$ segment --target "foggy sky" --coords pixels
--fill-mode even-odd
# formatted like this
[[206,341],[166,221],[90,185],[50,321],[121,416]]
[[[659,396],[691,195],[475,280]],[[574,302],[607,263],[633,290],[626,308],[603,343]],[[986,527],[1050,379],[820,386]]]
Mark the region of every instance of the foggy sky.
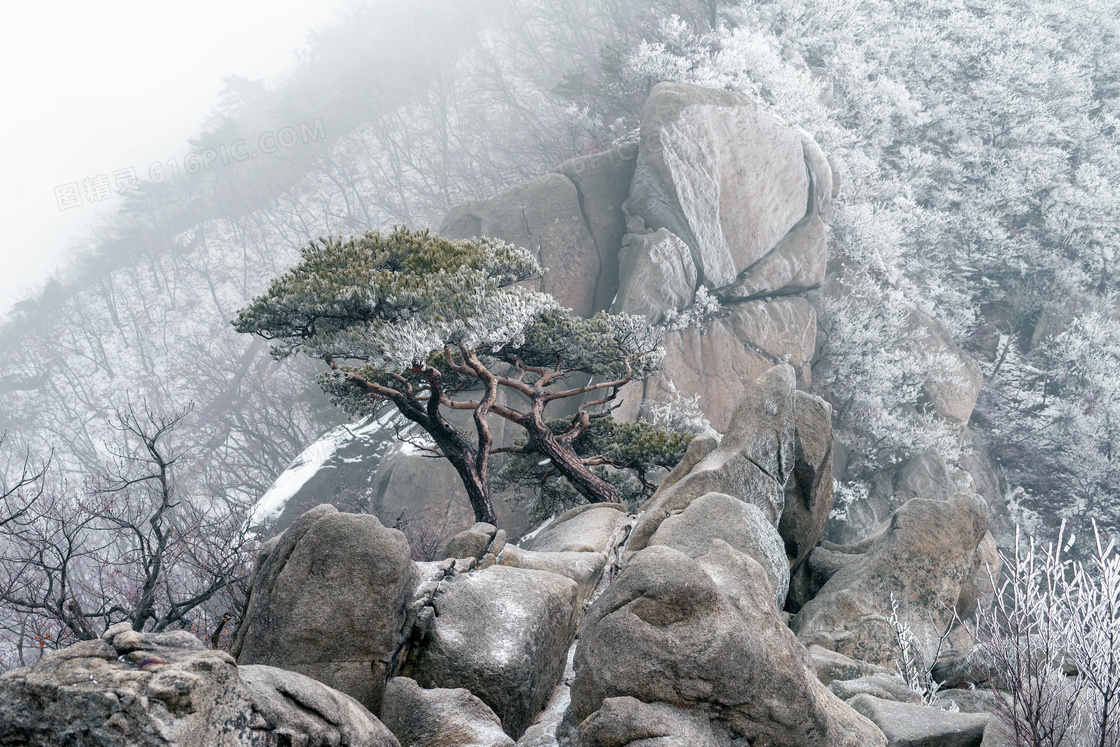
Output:
[[0,97],[5,115],[0,122],[0,223],[5,231],[0,246],[0,315],[23,294],[41,284],[64,259],[66,248],[80,245],[85,233],[112,214],[121,201],[114,188],[126,188],[130,168],[143,180],[151,164],[182,156],[217,101],[224,77],[233,74],[274,81],[294,67],[309,30],[332,20],[346,0],[269,0],[162,2],[120,0],[99,4],[71,1],[8,4],[0,16]]

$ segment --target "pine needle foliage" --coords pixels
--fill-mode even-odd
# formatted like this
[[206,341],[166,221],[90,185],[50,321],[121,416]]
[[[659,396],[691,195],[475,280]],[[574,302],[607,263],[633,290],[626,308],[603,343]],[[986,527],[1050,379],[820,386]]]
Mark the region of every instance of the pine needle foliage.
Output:
[[[635,505],[651,496],[656,487],[649,474],[659,468],[671,469],[679,463],[695,434],[674,431],[644,422],[620,423],[608,417],[592,418],[589,428],[572,441],[572,446],[585,464],[593,467],[602,478],[615,486],[624,500]],[[525,442],[520,442],[523,452],[515,454],[495,476],[495,484],[499,489],[514,488],[519,501],[528,509],[531,520],[541,520],[582,503],[584,499],[563,476],[544,453]],[[571,425],[565,418],[548,421],[548,426],[555,433],[561,434]]]

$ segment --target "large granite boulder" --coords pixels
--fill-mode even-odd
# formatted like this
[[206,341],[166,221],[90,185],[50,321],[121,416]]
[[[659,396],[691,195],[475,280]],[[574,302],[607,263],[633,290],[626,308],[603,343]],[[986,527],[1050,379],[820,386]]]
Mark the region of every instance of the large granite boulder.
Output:
[[681,513],[665,519],[649,541],[649,546],[664,546],[673,548],[695,559],[708,553],[713,539],[723,540],[733,548],[748,555],[758,562],[765,572],[777,610],[783,608],[789,583],[789,567],[780,536],[763,512],[757,507],[725,494],[712,492],[704,495],[694,501]]
[[867,694],[859,694],[849,701],[852,707],[877,724],[887,737],[889,747],[980,747],[990,718],[987,714],[955,713],[924,706],[881,699]]
[[932,371],[922,390],[923,403],[946,421],[967,426],[980,391],[983,378],[979,364],[969,355],[958,348],[945,324],[939,320],[929,317],[914,309],[911,313],[910,325],[922,335],[918,352],[941,364],[936,371]]
[[[806,142],[813,142],[796,129],[776,118],[758,102],[736,93],[686,84],[661,83],[653,88],[642,111],[641,140],[627,210],[631,215],[640,216],[649,230],[665,228],[688,244],[703,282],[714,289],[729,285],[745,270],[767,255],[810,211],[813,178],[805,155]],[[831,175],[822,173],[815,176],[822,185],[821,200],[831,193]],[[816,249],[824,256],[823,241]],[[821,169],[822,158],[814,166]]]
[[940,636],[949,628],[962,588],[975,569],[975,552],[987,530],[987,509],[981,497],[961,492],[944,501],[914,498],[896,511],[889,524],[862,542],[852,546],[823,545],[812,552],[808,564],[827,571],[829,577],[815,597],[804,605],[790,624],[804,645],[816,644],[862,661],[888,666],[898,657],[897,644],[889,619],[893,600],[899,604],[900,620],[913,631],[927,661],[931,662]]
[[389,667],[399,647],[405,612],[421,577],[411,558],[409,545],[402,532],[384,528],[375,516],[340,513],[326,504],[303,514],[286,531],[263,547],[254,566],[246,615],[235,637],[233,650],[240,664],[263,664],[300,672],[350,695],[377,714]]
[[773,527],[777,528],[784,506],[786,481],[794,464],[794,437],[795,381],[793,369],[788,366],[775,366],[759,378],[743,397],[719,446],[702,458],[690,472],[654,498],[637,521],[627,545],[632,552],[644,548],[665,519],[684,510],[696,499],[710,492],[727,494],[759,508]]
[[581,747],[731,747],[730,730],[725,723],[714,722],[705,707],[685,709],[665,703],[645,703],[633,697],[625,696],[605,699],[601,707],[579,725]]
[[298,673],[262,666],[237,667],[229,653],[207,649],[189,633],[140,634],[124,624],[111,627],[102,639],[82,642],[47,654],[34,667],[11,670],[0,677],[0,745],[39,747],[78,745],[86,747],[251,747],[286,744],[347,747],[397,747],[397,741],[375,716],[354,699]]
[[572,579],[577,585],[579,594],[577,602],[580,607],[590,598],[603,574],[607,559],[606,555],[600,552],[537,552],[523,549],[516,546],[507,546],[498,559],[499,564],[511,567],[551,572]]
[[443,581],[433,600],[402,672],[425,688],[465,688],[489,706],[500,719],[506,733],[517,739],[548,699],[549,693],[561,678],[579,619],[578,585],[569,578],[550,572],[497,565]]
[[630,697],[648,704],[665,703],[690,710],[698,706],[711,708],[711,722],[755,744],[793,747],[886,745],[880,731],[828,692],[809,669],[807,654],[782,621],[770,598],[769,581],[758,562],[715,539],[710,554],[695,560],[672,548],[652,545],[634,556],[617,578],[589,608],[580,627],[571,695],[574,721],[607,720],[607,714],[595,715],[613,698]]
[[397,676],[388,682],[382,707],[382,721],[397,739],[402,747],[514,747],[514,741],[503,731],[500,720],[488,706],[465,689],[422,689],[413,679]]
[[581,209],[579,194],[571,179],[562,174],[550,173],[523,184],[512,187],[486,200],[465,203],[449,212],[439,228],[439,234],[452,240],[486,236],[500,239],[535,252],[541,264],[547,271],[538,288],[554,296],[560,304],[585,317],[593,315],[596,310],[596,288],[601,272],[600,256]]

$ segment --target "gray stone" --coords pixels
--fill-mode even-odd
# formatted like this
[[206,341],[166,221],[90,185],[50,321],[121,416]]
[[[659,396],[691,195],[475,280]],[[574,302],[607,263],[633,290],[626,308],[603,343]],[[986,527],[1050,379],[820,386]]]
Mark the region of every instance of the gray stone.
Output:
[[486,703],[498,716],[506,733],[516,739],[536,715],[563,674],[567,651],[575,635],[578,618],[576,582],[555,573],[496,565],[481,571],[455,577],[443,583],[433,602],[435,614],[402,673],[426,688],[465,688]]
[[511,567],[551,572],[571,579],[576,582],[579,591],[577,604],[581,606],[588,600],[594,591],[602,575],[606,562],[606,555],[598,552],[538,552],[527,550],[514,546],[507,546],[498,559],[499,564]]
[[769,253],[807,212],[810,180],[800,132],[768,113],[759,103],[739,94],[686,84],[660,83],[652,89],[641,115],[641,143],[626,211],[641,217],[651,230],[666,228],[688,243],[704,282],[715,289],[732,283],[741,272]]
[[617,504],[602,503],[578,506],[557,517],[539,534],[526,544],[526,548],[538,552],[605,552],[618,525],[626,521],[627,516],[623,507]]
[[958,348],[944,323],[914,310],[911,314],[911,325],[925,333],[925,337],[919,345],[920,350],[935,360],[946,361],[949,365],[932,372],[922,389],[923,401],[938,415],[950,422],[963,425],[968,423],[980,391],[983,379],[979,364],[969,355]]
[[338,513],[332,506],[319,506],[295,521],[268,552],[261,552],[255,565],[246,615],[236,635],[233,650],[241,664],[265,664],[299,672],[349,694],[375,713],[379,709],[388,667],[397,650],[407,607],[421,577],[410,556],[409,544],[401,532],[384,528],[375,516]]
[[239,667],[238,671],[252,705],[252,723],[264,722],[268,732],[278,736],[277,744],[284,744],[285,737],[293,744],[365,747],[398,745],[390,731],[371,713],[356,700],[313,679],[298,673],[266,666],[250,665]]
[[974,554],[987,529],[987,510],[980,496],[960,493],[945,501],[914,498],[895,512],[887,526],[857,546],[833,550],[823,547],[814,550],[809,562],[812,566],[818,554],[846,557],[816,595],[791,621],[791,627],[805,645],[817,644],[856,659],[888,667],[897,656],[897,643],[888,619],[893,599],[900,605],[900,620],[912,629],[926,659],[931,661],[939,638],[952,622],[953,608],[974,565]]
[[664,703],[646,703],[628,696],[605,699],[601,708],[579,725],[582,747],[722,747],[730,745],[729,741],[720,740],[713,732],[711,720],[703,708],[686,710]]
[[805,389],[809,383],[809,371],[816,341],[816,313],[810,303],[801,297],[780,297],[770,301],[758,300],[726,307],[726,316],[710,320],[701,329],[694,326],[667,333],[664,345],[666,354],[658,373],[644,382],[643,396],[648,400],[670,401],[673,396],[671,384],[679,391],[698,395],[703,412],[715,430],[722,432],[727,429],[736,404],[757,379],[774,366],[786,363],[794,367],[798,385]]
[[826,686],[837,680],[853,680],[878,674],[893,674],[892,670],[874,665],[848,657],[817,645],[810,645],[808,649],[813,668],[819,680]]
[[[573,718],[578,724],[602,708],[607,699],[628,696],[647,703],[669,703],[686,709],[710,705],[715,718],[752,743],[809,747],[820,745],[861,747],[886,744],[878,730],[827,691],[807,668],[807,657],[770,602],[766,574],[754,560],[716,539],[710,554],[696,561],[671,548],[656,545],[637,553],[589,609],[581,625],[575,660],[575,677],[571,689]],[[735,589],[715,581],[709,573],[709,567],[719,573],[731,563],[737,563]]]
[[147,635],[114,626],[102,640],[87,641],[47,654],[32,668],[10,670],[0,677],[0,744],[33,747],[80,745],[87,747],[250,747],[281,744],[332,745],[339,747],[397,747],[396,739],[367,709],[350,697],[298,673],[262,666],[237,667],[229,653],[205,649],[199,641],[189,644],[183,634]]
[[794,421],[795,383],[793,370],[788,366],[775,366],[759,378],[743,397],[719,446],[704,457],[691,471],[652,501],[638,520],[628,542],[628,549],[634,551],[644,548],[665,519],[684,510],[696,499],[707,493],[714,492],[727,494],[761,509],[769,522],[776,528],[784,506],[784,488],[794,461]]
[[842,700],[847,701],[859,694],[867,694],[881,699],[914,704],[919,706],[924,705],[921,696],[916,692],[908,687],[898,674],[876,673],[851,680],[833,680],[829,685],[829,690]]
[[984,732],[989,720],[988,715],[955,713],[917,705],[888,701],[864,694],[855,696],[848,702],[852,707],[873,721],[888,738],[888,747],[979,747],[984,739]]
[[414,680],[404,677],[396,677],[388,682],[382,707],[382,720],[403,747],[513,747],[514,741],[503,732],[500,720],[488,706],[465,689],[422,689]]
[[442,552],[442,558],[472,558],[481,559],[487,552],[498,530],[496,526],[480,521],[469,529],[454,536],[448,541]]
[[452,209],[441,224],[439,234],[447,238],[460,239],[481,236],[496,238],[533,251],[547,271],[537,287],[580,316],[589,317],[596,311],[596,288],[601,270],[599,253],[583,215],[576,186],[563,174],[551,173],[508,189],[486,200],[470,202]]
[[619,251],[626,229],[626,218],[622,207],[628,196],[636,162],[638,144],[636,140],[622,141],[602,152],[578,157],[562,163],[556,170],[569,178],[576,187],[580,206],[599,255],[600,271],[595,290],[594,305],[595,311],[608,308],[619,287]]
[[691,440],[681,460],[660,483],[649,501],[641,507],[643,511],[661,494],[685,477],[701,460],[718,447],[719,439],[711,435],[699,435]]
[[737,550],[750,556],[760,564],[766,573],[777,610],[782,609],[789,583],[789,567],[779,534],[759,508],[722,493],[706,493],[695,500],[681,513],[665,519],[650,539],[649,546],[661,545],[673,548],[695,559],[708,553],[713,539],[721,539]]
[[682,240],[664,228],[652,233],[640,235],[627,234],[619,255],[619,292],[611,307],[611,312],[645,316],[653,325],[663,322],[669,309],[684,309],[691,304],[698,280],[696,268],[688,248]]
[[717,294],[722,301],[729,302],[753,299],[768,295],[802,293],[818,288],[823,282],[826,274],[827,250],[827,226],[820,216],[814,212],[806,215],[789,231],[770,252],[742,272],[735,282],[719,290]]

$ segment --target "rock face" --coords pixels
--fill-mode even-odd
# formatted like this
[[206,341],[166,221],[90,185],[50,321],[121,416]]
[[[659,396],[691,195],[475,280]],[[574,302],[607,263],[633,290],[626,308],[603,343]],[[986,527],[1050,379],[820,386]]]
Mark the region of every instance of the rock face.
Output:
[[499,558],[499,564],[512,567],[551,572],[571,579],[576,582],[579,594],[577,602],[580,606],[589,599],[603,573],[607,558],[602,552],[535,552],[508,545]]
[[[764,570],[753,560],[716,539],[710,555],[694,560],[670,547],[652,546],[637,554],[587,612],[580,628],[571,696],[574,721],[620,721],[609,712],[594,716],[612,698],[631,697],[648,704],[669,703],[682,707],[709,706],[717,715],[712,720],[735,736],[763,744],[796,746],[886,745],[880,731],[831,695],[808,669],[806,655],[769,601],[770,589]],[[729,557],[740,564],[733,583],[717,584],[710,572],[725,579]]]
[[596,285],[601,271],[599,254],[581,211],[579,195],[573,182],[562,174],[551,173],[509,189],[487,200],[467,203],[452,210],[440,225],[439,234],[451,240],[485,236],[499,238],[513,244],[535,251],[542,266],[548,270],[541,282],[540,290],[551,294],[564,306],[583,316],[591,316],[595,310]]
[[370,712],[352,698],[297,673],[261,666],[238,667],[227,653],[205,649],[197,639],[187,633],[139,634],[120,624],[107,631],[103,639],[79,643],[47,655],[33,668],[11,670],[0,677],[0,744],[54,747],[59,745],[163,747],[250,747],[285,744],[334,745],[341,747],[397,747],[397,740]]
[[933,500],[945,500],[956,492],[956,487],[948,467],[942,457],[935,450],[912,455],[894,467],[881,469],[874,474],[871,487],[866,498],[852,503],[848,508],[844,520],[832,522],[825,535],[830,541],[840,544],[851,544],[861,540],[890,518],[894,511],[913,498],[921,498]]
[[976,747],[980,747],[989,718],[987,714],[954,713],[907,703],[893,702],[862,693],[849,701],[852,707],[876,723],[888,738],[890,747]]
[[744,393],[763,373],[787,360],[794,368],[798,385],[808,386],[810,365],[815,345],[816,331],[815,312],[807,301],[798,297],[781,297],[770,301],[756,300],[725,308],[726,316],[711,320],[702,327],[693,326],[667,333],[664,345],[667,354],[657,374],[644,382],[642,396],[647,399],[668,400],[672,397],[671,383],[678,391],[699,394],[703,412],[716,430],[725,431],[729,426],[734,407]]
[[805,646],[816,644],[856,659],[889,667],[895,657],[897,646],[889,622],[892,594],[899,605],[901,622],[910,626],[928,659],[932,659],[938,637],[949,627],[952,609],[961,595],[962,587],[974,571],[974,554],[987,530],[987,509],[980,496],[960,493],[945,501],[914,498],[896,511],[887,526],[858,545],[849,546],[823,545],[812,552],[808,564],[828,578],[819,592],[791,621],[791,626]]
[[465,689],[438,689],[426,690],[419,687],[415,681],[405,677],[391,679],[386,689],[382,710],[383,722],[404,747],[514,747],[514,741],[503,732],[500,720],[487,705]]
[[767,255],[808,212],[812,177],[806,163],[804,138],[798,130],[775,119],[758,103],[738,94],[689,85],[661,82],[651,92],[642,113],[641,140],[627,211],[642,218],[649,230],[665,228],[685,241],[691,250],[704,283],[716,288],[732,284],[742,272]]
[[652,233],[627,236],[619,254],[620,293],[611,308],[612,312],[645,316],[652,323],[661,323],[669,309],[683,309],[690,305],[698,282],[696,268],[687,245],[679,238],[664,228]]
[[425,688],[465,688],[486,703],[500,719],[506,734],[518,738],[547,700],[550,692],[563,674],[567,651],[575,635],[579,612],[577,583],[556,573],[498,565],[447,580],[433,599],[432,613],[422,623],[421,637],[403,672]]
[[945,362],[945,368],[936,379],[927,382],[923,389],[923,398],[933,411],[947,421],[963,425],[968,423],[982,385],[982,374],[979,364],[970,356],[958,349],[947,327],[939,320],[933,319],[915,310],[911,317],[911,325],[925,334],[922,346],[925,352],[937,360]]
[[581,743],[587,747],[618,747],[632,745],[639,747],[666,745],[687,745],[691,747],[719,747],[730,744],[730,731],[725,724],[714,726],[705,708],[685,710],[666,703],[645,703],[630,696],[604,699],[603,706],[580,725]]
[[240,664],[266,664],[302,673],[352,696],[372,711],[377,713],[391,662],[398,648],[406,607],[421,579],[403,533],[384,528],[374,516],[338,513],[332,506],[319,506],[300,517],[286,531],[262,549],[254,568],[246,616],[236,636],[233,649]]
[[602,152],[574,158],[561,164],[556,170],[571,180],[577,190],[580,206],[600,258],[600,273],[596,283],[594,306],[596,310],[607,308],[619,287],[619,248],[626,230],[626,219],[622,207],[628,197],[637,157],[638,142],[626,139]]
[[719,446],[704,457],[688,474],[654,497],[635,526],[627,547],[633,552],[644,548],[665,519],[684,510],[696,499],[710,492],[722,493],[758,507],[773,527],[777,527],[784,508],[786,482],[794,463],[794,431],[795,383],[793,370],[786,365],[772,368],[756,381],[737,407],[728,430]]

